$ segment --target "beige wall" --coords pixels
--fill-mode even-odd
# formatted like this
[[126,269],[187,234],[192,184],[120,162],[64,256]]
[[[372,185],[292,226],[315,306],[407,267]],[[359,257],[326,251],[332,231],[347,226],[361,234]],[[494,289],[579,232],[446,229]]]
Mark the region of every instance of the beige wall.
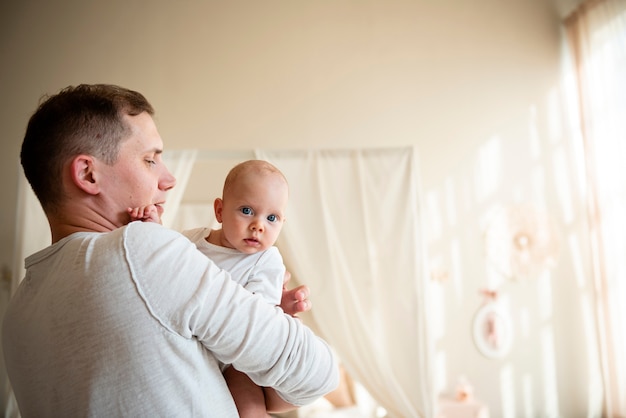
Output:
[[[40,96],[70,84],[100,82],[119,84],[142,91],[157,108],[157,124],[168,148],[196,147],[217,150],[248,150],[256,147],[287,148],[416,145],[421,155],[424,190],[436,194],[472,175],[479,150],[496,135],[507,155],[502,161],[515,163],[517,148],[527,145],[533,128],[541,139],[549,140],[551,95],[559,85],[560,41],[558,13],[547,0],[473,1],[449,0],[235,1],[73,1],[41,2],[28,0],[0,5],[0,43],[3,59],[0,75],[1,182],[5,197],[2,201],[0,264],[10,265],[12,255],[19,146],[25,125]],[[476,382],[477,395],[490,400],[496,417],[502,408],[499,393],[475,365],[491,370],[490,379],[502,371],[473,353],[473,367],[464,367],[462,352],[448,356],[447,381],[453,387],[456,374],[469,373]],[[482,283],[484,264],[472,241],[462,243],[462,252],[475,260],[464,264],[464,289],[473,296]],[[468,325],[449,315],[468,315],[476,306],[476,299],[466,299],[462,308],[449,296],[448,329],[458,336],[466,336]],[[478,220],[489,201],[471,198],[470,210],[458,219],[472,225],[462,232],[480,236]],[[524,181],[525,165],[507,172],[511,183],[519,186],[517,196],[533,196],[538,191]],[[559,368],[561,398],[585,391]],[[519,353],[513,368],[529,368],[531,375],[541,368],[541,353],[530,359]],[[564,417],[587,405],[584,396],[572,406],[560,403]],[[497,198],[511,199],[505,181]],[[445,243],[434,242],[433,252],[445,253]],[[442,340],[444,350],[459,344],[453,340]],[[559,10],[570,7],[570,1],[560,1]],[[523,411],[522,400],[513,409]]]
[[3,200],[1,257],[9,258],[12,246],[15,179],[20,142],[27,119],[41,95],[80,82],[112,82],[142,91],[155,105],[161,134],[170,148],[247,149],[254,147],[331,147],[417,144],[423,156],[425,182],[432,183],[474,145],[525,111],[529,104],[536,102],[556,80],[558,60],[558,22],[546,0],[500,2],[495,0],[465,1],[339,1],[295,2],[291,1],[179,2],[118,1],[102,2],[64,1],[42,2],[28,0],[14,3],[2,2],[0,29],[3,55],[1,74],[2,184],[9,196]]

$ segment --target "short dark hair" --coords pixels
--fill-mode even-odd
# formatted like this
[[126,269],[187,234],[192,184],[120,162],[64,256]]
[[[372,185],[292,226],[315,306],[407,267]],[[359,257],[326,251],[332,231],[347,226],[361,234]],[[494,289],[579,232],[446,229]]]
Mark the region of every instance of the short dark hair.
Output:
[[92,155],[112,165],[117,160],[121,142],[129,136],[130,128],[124,120],[125,115],[135,116],[145,112],[153,116],[155,110],[143,95],[135,91],[109,84],[82,85],[65,87],[57,94],[43,97],[36,111],[30,118],[22,145],[20,157],[25,175],[45,211],[54,211],[63,200],[62,169],[68,160],[80,154]]

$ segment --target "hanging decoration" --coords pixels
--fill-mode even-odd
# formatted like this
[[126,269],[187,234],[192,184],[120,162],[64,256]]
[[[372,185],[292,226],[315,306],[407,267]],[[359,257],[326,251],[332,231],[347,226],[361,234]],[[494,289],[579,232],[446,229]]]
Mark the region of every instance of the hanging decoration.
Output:
[[555,228],[547,214],[533,206],[521,204],[500,208],[490,217],[484,232],[484,239],[487,262],[501,274],[507,278],[518,280],[535,278],[547,269],[555,265],[558,257],[559,245]]
[[482,289],[481,292],[484,298],[483,304],[478,310],[474,317],[472,326],[473,340],[479,352],[489,359],[501,358],[507,355],[511,348],[513,337],[512,322],[507,311],[498,300],[498,292],[492,289]]

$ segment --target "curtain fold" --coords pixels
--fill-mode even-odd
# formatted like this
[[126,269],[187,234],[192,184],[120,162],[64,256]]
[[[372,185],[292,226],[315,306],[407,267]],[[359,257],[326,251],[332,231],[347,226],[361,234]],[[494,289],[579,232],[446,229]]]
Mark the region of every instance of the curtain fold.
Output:
[[25,274],[24,261],[26,257],[50,245],[52,240],[50,228],[44,212],[20,167],[18,178],[18,195],[16,215],[16,233],[14,243],[13,273],[11,287],[11,294],[12,296]]
[[626,304],[626,224],[626,164],[626,38],[626,0],[594,0],[585,2],[565,20],[565,27],[574,62],[578,90],[580,131],[585,152],[585,169],[587,178],[589,225],[590,229],[597,325],[599,332],[599,345],[603,375],[605,417],[626,417]]
[[168,198],[164,208],[165,210],[162,216],[162,224],[167,227],[172,227],[192,171],[197,157],[197,150],[193,149],[183,150],[169,151],[163,155],[163,160],[166,165],[177,181],[177,186],[172,189],[168,192]]
[[417,157],[413,147],[369,150],[271,151],[256,150],[257,158],[268,160],[283,171],[291,187],[286,222],[278,242],[287,266],[295,277],[312,288],[314,307],[310,315],[318,332],[333,346],[347,369],[393,417],[434,417],[435,399],[433,384],[433,350],[426,319],[429,298],[420,203]]

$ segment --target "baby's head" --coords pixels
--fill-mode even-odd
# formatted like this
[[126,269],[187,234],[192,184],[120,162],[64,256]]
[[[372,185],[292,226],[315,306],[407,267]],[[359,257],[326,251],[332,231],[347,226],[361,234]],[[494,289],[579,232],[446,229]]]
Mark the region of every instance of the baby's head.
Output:
[[225,181],[222,198],[215,200],[214,207],[217,221],[222,224],[221,245],[250,254],[262,251],[274,245],[285,221],[286,209],[288,198],[288,185],[285,177],[276,167],[266,161],[258,160],[249,160],[235,166],[228,174]]

